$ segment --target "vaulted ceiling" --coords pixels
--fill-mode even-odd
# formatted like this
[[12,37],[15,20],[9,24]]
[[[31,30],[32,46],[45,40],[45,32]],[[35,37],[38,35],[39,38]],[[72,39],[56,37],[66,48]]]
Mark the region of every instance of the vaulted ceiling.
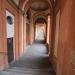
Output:
[[[41,13],[43,12],[46,16],[47,15],[51,12],[52,2],[55,2],[57,0],[11,0],[18,6],[20,6],[18,7],[24,11],[29,11],[30,9],[30,12],[33,16],[35,13],[38,14],[38,12]],[[38,21],[44,20],[42,18],[41,20],[42,16],[43,15],[38,15],[37,20],[38,18]],[[27,10],[25,10],[26,7]],[[40,18],[39,19],[39,17],[40,17]]]
[[37,2],[33,2],[31,5],[31,9],[35,11],[44,11],[49,9],[48,4],[44,2],[40,1],[35,1]]
[[[25,4],[30,0],[13,0],[16,5],[18,6],[20,2],[25,2]],[[54,1],[55,2],[57,0],[51,0],[49,1]]]

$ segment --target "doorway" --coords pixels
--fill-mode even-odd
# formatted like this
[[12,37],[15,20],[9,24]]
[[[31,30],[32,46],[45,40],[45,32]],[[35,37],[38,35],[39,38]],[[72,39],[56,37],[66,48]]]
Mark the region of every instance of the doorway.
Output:
[[7,45],[8,57],[8,62],[11,63],[14,59],[13,46],[13,38],[7,38]]
[[14,36],[14,15],[8,11],[6,11],[6,21],[7,33],[7,47],[8,59],[8,63],[10,64],[15,58],[15,49]]
[[46,41],[46,24],[37,23],[35,27],[35,40],[36,42],[45,43]]

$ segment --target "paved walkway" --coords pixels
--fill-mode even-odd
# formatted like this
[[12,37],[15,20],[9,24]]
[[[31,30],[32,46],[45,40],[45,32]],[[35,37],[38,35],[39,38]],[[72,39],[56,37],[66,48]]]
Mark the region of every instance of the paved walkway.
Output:
[[26,52],[20,59],[16,61],[11,64],[10,68],[6,69],[8,70],[2,71],[0,73],[0,75],[55,75],[51,65],[49,61],[48,54],[47,53],[47,49],[45,45],[46,44],[36,44],[38,43],[34,44],[27,48]]

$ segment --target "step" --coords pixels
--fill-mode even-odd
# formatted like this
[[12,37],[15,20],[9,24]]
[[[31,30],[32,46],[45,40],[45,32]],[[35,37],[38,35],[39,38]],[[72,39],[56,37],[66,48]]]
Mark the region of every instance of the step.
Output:
[[8,69],[7,70],[7,71],[20,72],[42,72],[45,73],[43,72],[51,73],[49,72],[54,72],[51,68],[49,69],[39,69],[27,68],[16,67],[12,67]]
[[1,71],[1,74],[0,75],[55,75],[51,73],[23,73],[17,72],[5,71]]
[[39,73],[43,74],[47,73],[45,74],[50,73],[54,73],[54,71],[53,70],[45,69],[36,69],[24,68],[12,67],[14,68],[11,68],[5,71],[15,72],[22,73],[29,73],[29,74],[33,73],[34,74],[38,73],[41,74]]

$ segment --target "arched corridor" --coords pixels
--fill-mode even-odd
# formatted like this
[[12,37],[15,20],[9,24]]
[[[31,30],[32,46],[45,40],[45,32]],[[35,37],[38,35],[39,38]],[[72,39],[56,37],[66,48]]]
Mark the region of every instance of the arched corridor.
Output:
[[73,0],[0,0],[0,75],[39,75],[75,75],[75,20],[75,1]]

